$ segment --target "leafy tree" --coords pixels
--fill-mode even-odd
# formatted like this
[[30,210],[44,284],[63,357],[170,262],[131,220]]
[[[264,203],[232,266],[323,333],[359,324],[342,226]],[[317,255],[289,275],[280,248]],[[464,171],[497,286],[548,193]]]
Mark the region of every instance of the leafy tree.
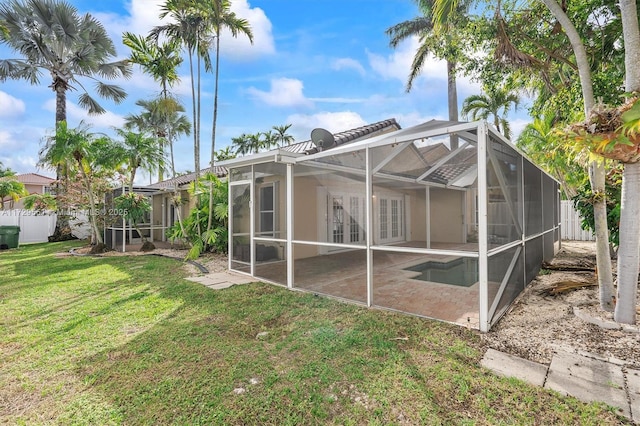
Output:
[[[210,19],[215,40],[215,60],[214,83],[214,101],[212,125],[211,152],[210,166],[212,171],[214,166],[216,149],[216,140],[218,105],[219,77],[220,50],[220,46],[222,30],[226,29],[230,31],[231,35],[235,38],[241,33],[247,36],[251,43],[253,43],[253,36],[251,28],[247,20],[237,17],[235,13],[230,10],[231,4],[231,0],[206,0],[200,3],[204,10],[211,14]],[[214,195],[209,195],[209,213],[207,225],[207,230],[211,229],[213,222],[213,213],[214,209],[213,205]]]
[[[206,173],[200,182],[192,182],[189,192],[197,198],[196,205],[192,208],[188,217],[184,221],[183,229],[175,226],[169,230],[169,235],[172,240],[182,238],[192,242],[192,246],[187,256],[188,259],[195,259],[202,253],[209,250],[219,252],[226,252],[228,248],[228,181],[221,182],[213,173]],[[212,194],[214,198],[213,202],[214,208],[213,214],[214,224],[210,230],[200,233],[199,230],[204,228],[208,219],[210,203],[208,197]]]
[[[610,252],[613,256],[619,244],[619,233],[622,173],[622,166],[613,167],[607,174],[605,188],[606,192],[607,212],[607,218],[609,233],[609,241],[611,248]],[[589,182],[585,180],[584,184],[578,188],[577,194],[572,199],[574,206],[582,218],[581,227],[586,230],[594,231],[595,227],[595,222],[593,206],[595,196],[591,189]]]
[[118,152],[116,155],[120,156],[129,174],[129,191],[133,193],[133,187],[135,178],[138,168],[143,168],[151,173],[157,169],[163,169],[165,165],[164,151],[154,138],[147,136],[141,133],[116,129],[116,133],[122,139],[118,147]]
[[3,163],[0,160],[0,177],[12,176],[16,174],[15,172],[8,167],[4,167]]
[[[420,42],[420,46],[414,57],[406,86],[407,93],[412,89],[413,83],[420,74],[424,65],[430,54],[447,61],[447,86],[449,117],[449,121],[458,121],[458,106],[456,80],[456,74],[457,62],[461,55],[459,28],[465,24],[468,6],[466,1],[457,2],[451,10],[451,14],[441,21],[447,29],[443,31],[434,31],[434,0],[415,0],[422,15],[407,21],[402,22],[387,29],[386,33],[390,38],[390,47],[397,48],[401,42],[409,38],[418,36]],[[451,149],[458,148],[458,137],[451,136]]]
[[[131,71],[126,60],[109,62],[116,54],[113,43],[101,23],[88,14],[80,16],[76,8],[63,1],[47,0],[11,0],[0,4],[0,23],[7,29],[2,34],[0,41],[23,57],[19,59],[0,59],[0,82],[9,79],[24,79],[33,85],[39,84],[43,72],[53,77],[50,86],[56,95],[56,111],[55,116],[56,130],[59,123],[66,120],[66,97],[69,90],[77,90],[81,92],[78,101],[79,105],[88,110],[90,114],[100,114],[105,112],[104,108],[86,91],[82,79],[91,80],[100,96],[120,103],[126,96],[124,90],[116,85],[106,83],[95,77],[96,75],[106,79],[113,79],[121,76],[128,77]],[[67,215],[58,215],[53,241],[71,238]],[[62,182],[66,175],[59,166],[56,170],[58,182]],[[58,185],[56,193],[61,194],[63,186]],[[58,208],[65,210],[66,206],[60,203]]]
[[132,224],[138,233],[143,242],[141,251],[150,251],[156,248],[152,243],[148,241],[144,234],[140,229],[138,225],[144,218],[145,214],[151,211],[151,205],[148,199],[145,195],[132,192],[128,192],[114,198],[114,204],[117,210],[123,212],[123,217]]
[[537,118],[525,127],[519,136],[516,145],[526,153],[533,161],[559,180],[564,199],[571,199],[577,195],[579,189],[587,178],[584,167],[585,161],[578,161],[572,147],[568,146],[560,135],[555,125],[556,119],[555,114],[548,112],[541,118]]
[[23,198],[24,208],[29,210],[33,210],[37,212],[42,213],[49,210],[56,210],[56,199],[53,195],[49,194],[31,194]]
[[216,154],[216,161],[223,161],[231,159],[236,158],[236,154],[233,152],[231,147],[230,146],[226,146],[225,148],[219,150]]
[[[191,124],[186,116],[183,113],[185,108],[174,98],[170,96],[153,99],[149,101],[138,100],[137,105],[143,107],[144,111],[137,115],[129,115],[126,119],[126,128],[136,128],[141,132],[148,132],[154,135],[158,139],[165,140],[170,149],[170,165],[172,176],[174,183],[172,201],[175,206],[179,207],[182,203],[182,199],[175,179],[177,176],[175,167],[174,144],[179,135],[189,135],[191,130]],[[180,227],[182,227],[182,221],[180,209],[176,207],[177,220]],[[164,143],[158,143],[158,146],[164,146]]]
[[[153,40],[127,32],[123,34],[123,43],[131,49],[130,61],[141,66],[144,72],[152,76],[154,80],[161,84],[161,89],[160,98],[167,100],[171,97],[168,89],[180,80],[176,69],[182,62],[182,58],[179,53],[179,46],[175,40],[159,44],[154,43]],[[155,135],[159,137],[158,140],[162,151],[164,152],[164,140],[160,138],[160,131],[158,128],[164,123],[157,123]],[[163,181],[163,168],[158,168],[158,180]],[[149,104],[137,104],[144,107]]]
[[493,118],[493,123],[497,130],[501,132],[506,138],[510,138],[511,134],[511,130],[506,116],[511,107],[517,109],[519,102],[519,97],[514,93],[504,87],[485,86],[484,94],[478,95],[472,95],[466,98],[463,103],[462,114],[465,118],[470,117],[472,120],[487,119]]
[[178,44],[187,50],[191,81],[194,150],[194,164],[196,176],[196,182],[200,177],[200,137],[201,83],[202,61],[206,71],[211,70],[212,66],[209,50],[212,44],[211,35],[211,24],[197,0],[167,0],[162,8],[160,18],[170,17],[170,23],[153,28],[149,35],[151,40],[157,43],[160,37],[165,36],[170,42]]
[[7,202],[6,198],[8,198],[9,206],[11,208],[13,207],[13,203],[23,197],[29,195],[25,188],[24,184],[15,179],[10,176],[5,177],[0,177],[0,210],[4,209],[5,202]]
[[[603,162],[595,159],[590,164],[589,174],[594,195],[594,220],[595,218],[598,276],[601,294],[601,306],[610,311],[615,301],[614,319],[619,322],[635,323],[638,276],[640,265],[640,224],[637,220],[640,210],[640,194],[637,189],[640,185],[640,162],[626,162],[623,175],[620,229],[620,246],[618,252],[618,278],[617,297],[613,296],[611,263],[608,251],[607,220],[605,201],[605,176]],[[541,0],[557,20],[558,28],[563,30],[571,45],[573,56],[579,77],[585,115],[588,123],[591,118],[591,113],[595,104],[594,89],[590,60],[586,47],[588,39],[577,30],[575,24],[586,21],[579,16],[567,13],[567,4],[560,4],[555,0]],[[640,70],[637,65],[640,60],[640,32],[638,22],[638,9],[636,0],[623,0],[618,3],[622,33],[622,44],[619,35],[614,43],[624,47],[625,90],[629,93],[640,93]],[[460,0],[434,0],[436,4],[434,14],[436,21],[442,22],[455,8]],[[634,133],[621,128],[616,131],[626,143]],[[617,12],[610,15],[616,18]],[[636,145],[640,140],[631,144]]]
[[89,214],[92,231],[92,243],[102,250],[103,242],[102,233],[98,227],[97,216],[97,205],[99,201],[94,184],[96,174],[103,170],[113,171],[120,161],[118,147],[106,136],[98,137],[88,132],[88,127],[82,123],[77,129],[68,128],[65,121],[59,123],[55,135],[49,139],[40,153],[40,162],[44,165],[63,165],[66,170],[77,170],[81,177],[83,188],[89,202]]

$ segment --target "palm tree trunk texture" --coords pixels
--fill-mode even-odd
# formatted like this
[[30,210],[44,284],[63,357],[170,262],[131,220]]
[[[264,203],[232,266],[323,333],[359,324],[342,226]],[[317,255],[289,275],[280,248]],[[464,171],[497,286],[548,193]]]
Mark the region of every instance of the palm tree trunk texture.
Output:
[[[68,185],[68,178],[66,170],[60,165],[56,165],[56,174],[57,216],[55,229],[53,235],[48,238],[50,242],[70,240],[74,238],[71,231],[68,212],[68,204],[64,193],[65,189]],[[56,112],[55,116],[56,132],[59,123],[66,120],[66,92],[64,87],[56,86],[55,90],[56,96]]]
[[[458,121],[459,117],[458,110],[457,91],[456,82],[456,75],[455,71],[456,65],[453,61],[447,61],[448,92],[448,103],[449,121]],[[458,138],[455,134],[450,136],[451,149],[452,151],[458,148],[459,144]]]
[[[623,175],[621,208],[620,215],[620,243],[618,251],[618,278],[617,297],[614,318],[618,322],[632,324],[636,323],[636,307],[640,253],[640,223],[638,219],[640,215],[640,163],[625,164]],[[640,32],[637,13],[636,0],[620,0],[620,4],[625,52],[625,87],[627,92],[635,92],[640,91],[640,70],[638,66],[640,59]]]
[[[595,232],[596,240],[596,254],[597,276],[599,287],[601,309],[610,312],[614,310],[615,302],[614,298],[615,292],[613,281],[612,268],[609,241],[606,206],[606,200],[602,199],[596,197],[593,205],[594,211]],[[589,176],[593,194],[601,194],[604,198],[605,190],[605,168],[603,163],[595,161],[589,164]]]
[[[218,91],[219,69],[220,34],[220,24],[218,21],[216,39],[216,58],[214,88],[214,103],[213,114],[212,131],[211,154],[211,159],[210,164],[212,173],[214,173],[215,150],[216,140],[216,129],[218,106]],[[213,219],[213,185],[210,185],[209,192],[209,209],[207,225],[207,231],[211,230]]]
[[618,276],[617,297],[614,316],[615,321],[630,324],[635,324],[640,251],[640,236],[638,222],[640,215],[640,199],[638,191],[640,187],[640,163],[625,164],[623,176],[621,203],[621,213],[618,258]]

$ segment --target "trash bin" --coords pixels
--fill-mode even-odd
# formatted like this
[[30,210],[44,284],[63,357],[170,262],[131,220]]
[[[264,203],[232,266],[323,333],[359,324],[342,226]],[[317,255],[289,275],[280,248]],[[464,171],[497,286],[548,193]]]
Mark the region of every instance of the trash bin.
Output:
[[19,243],[20,226],[0,226],[0,249],[17,248]]

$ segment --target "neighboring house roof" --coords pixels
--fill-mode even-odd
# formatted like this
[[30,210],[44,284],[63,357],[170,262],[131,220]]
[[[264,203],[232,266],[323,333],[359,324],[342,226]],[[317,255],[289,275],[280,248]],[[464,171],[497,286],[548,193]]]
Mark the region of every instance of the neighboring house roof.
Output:
[[[195,172],[190,173],[178,176],[175,179],[173,178],[158,182],[151,185],[147,186],[148,188],[161,189],[173,189],[174,186],[179,187],[194,181],[196,176]],[[225,177],[228,173],[228,168],[219,166],[214,166],[214,171],[217,177]],[[200,175],[211,172],[211,167],[200,170]]]
[[[401,129],[401,127],[394,118],[381,121],[334,134],[335,143],[334,147],[354,142],[381,134],[387,132]],[[148,188],[161,189],[171,189],[175,186],[180,187],[195,180],[195,172],[179,176],[174,179],[168,179],[148,186]],[[309,139],[276,149],[275,151],[279,150],[299,154],[311,154],[318,151],[314,143]],[[214,166],[215,175],[222,178],[228,174],[228,168],[220,166]],[[211,167],[201,170],[200,175],[211,171]]]
[[49,185],[56,181],[52,178],[51,178],[35,173],[25,173],[27,174],[22,174],[11,176],[18,181],[26,185],[28,184],[35,185]]

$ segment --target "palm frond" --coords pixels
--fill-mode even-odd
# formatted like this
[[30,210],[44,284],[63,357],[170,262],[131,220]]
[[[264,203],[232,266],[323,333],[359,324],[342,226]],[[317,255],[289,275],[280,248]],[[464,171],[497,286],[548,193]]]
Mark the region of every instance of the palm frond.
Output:
[[104,98],[113,100],[114,102],[119,103],[126,98],[127,94],[121,87],[116,85],[108,84],[98,81],[95,85],[96,90],[100,96]]
[[78,103],[82,108],[87,109],[90,115],[96,115],[105,113],[106,111],[100,104],[87,93],[85,92],[78,97]]

